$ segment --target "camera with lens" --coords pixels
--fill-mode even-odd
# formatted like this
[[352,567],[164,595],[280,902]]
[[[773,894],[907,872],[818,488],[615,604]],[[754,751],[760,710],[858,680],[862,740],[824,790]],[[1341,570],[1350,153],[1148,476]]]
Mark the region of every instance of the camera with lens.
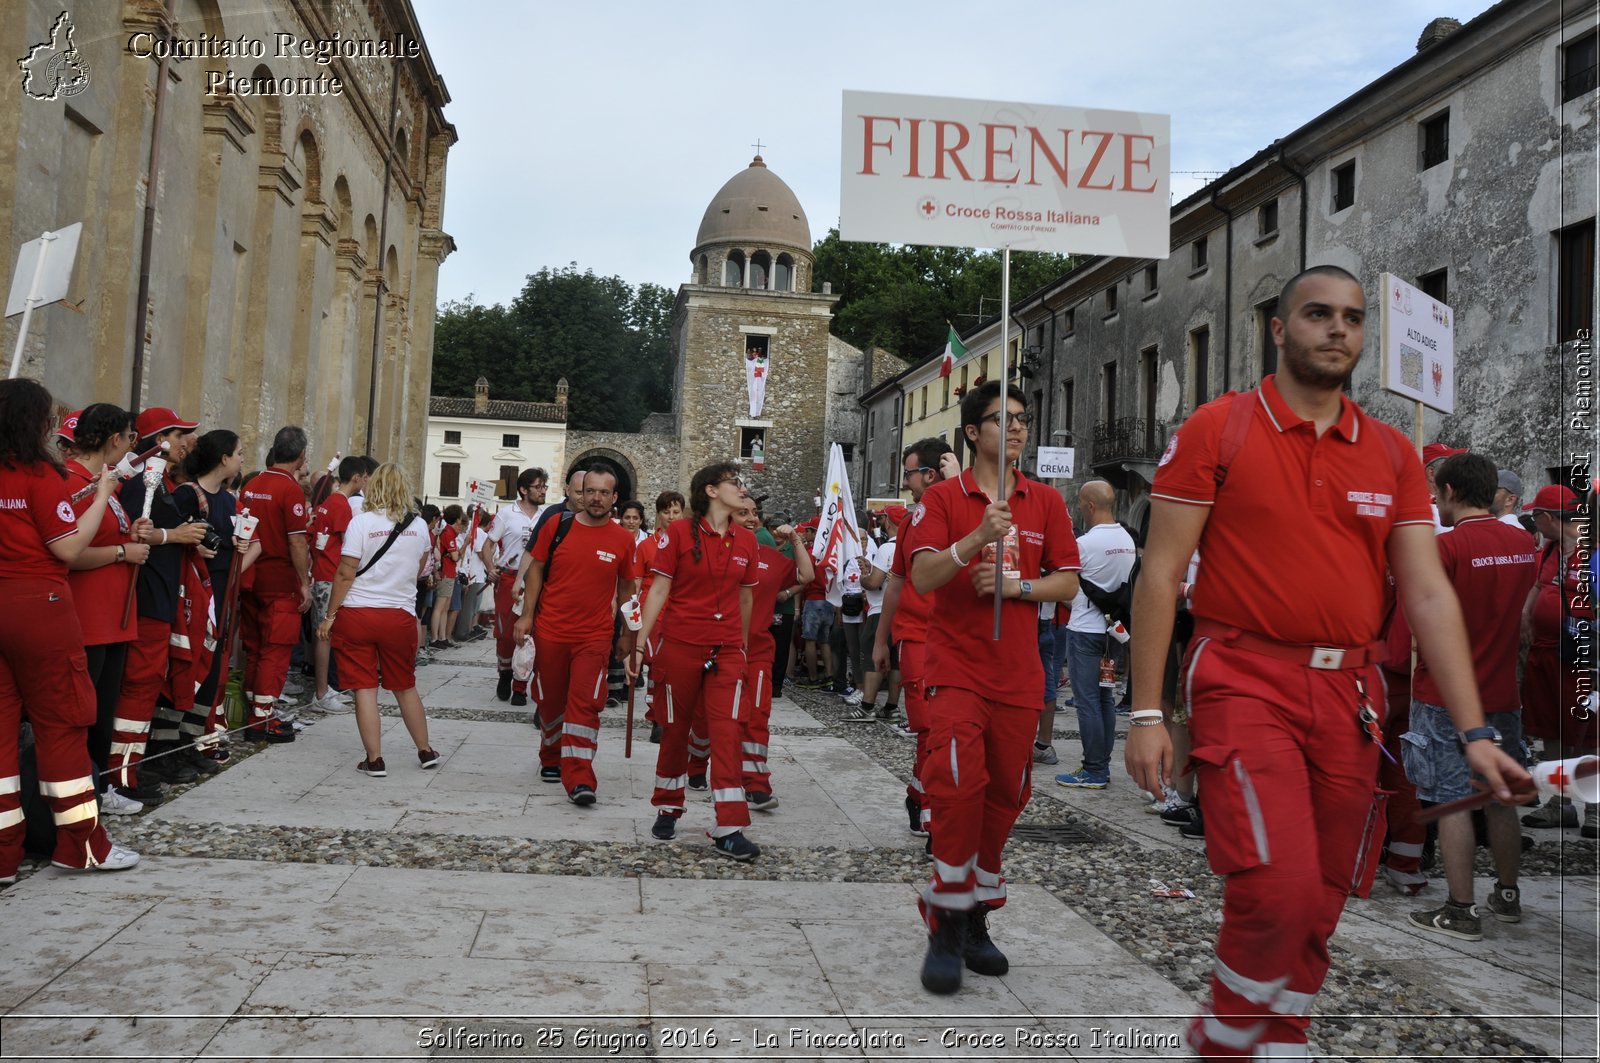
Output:
[[199,545],[212,552],[220,552],[224,545],[224,539],[209,522],[201,518],[196,517],[190,519],[189,523],[195,523],[203,525],[205,529],[204,535]]

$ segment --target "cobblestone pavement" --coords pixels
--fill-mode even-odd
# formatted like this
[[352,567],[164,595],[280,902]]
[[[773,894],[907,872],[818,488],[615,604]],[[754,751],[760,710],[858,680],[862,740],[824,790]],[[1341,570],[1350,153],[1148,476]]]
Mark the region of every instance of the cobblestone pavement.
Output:
[[[848,724],[839,698],[792,688],[775,709],[771,760],[781,807],[749,828],[765,853],[750,866],[714,856],[702,832],[712,824],[709,796],[693,793],[676,842],[649,837],[655,750],[638,720],[632,759],[622,757],[623,713],[607,711],[597,761],[600,803],[581,810],[536,777],[531,713],[493,700],[492,649],[482,643],[444,652],[418,674],[442,768],[424,773],[392,708],[386,709],[386,780],[356,774],[361,752],[352,715],[326,716],[287,746],[247,747],[219,777],[173,791],[162,808],[108,826],[146,858],[140,868],[113,876],[38,870],[0,894],[0,918],[14,931],[0,948],[0,1059],[484,1058],[1185,1058],[1178,1034],[1205,994],[1221,894],[1199,847],[1160,822],[1118,771],[1107,791],[1067,791],[1044,774],[1077,766],[1071,709],[1057,719],[1061,768],[1044,769],[1006,857],[1011,899],[992,926],[1013,967],[1003,979],[972,976],[956,998],[933,998],[916,981],[924,941],[913,902],[928,865],[901,806],[911,744],[880,724]],[[1312,1047],[1325,1058],[1596,1058],[1596,846],[1573,831],[1536,831],[1523,876],[1523,923],[1486,922],[1482,943],[1449,941],[1403,928],[1415,901],[1378,886],[1370,900],[1351,900],[1334,944],[1333,971],[1313,1013]],[[1155,898],[1150,880],[1193,890],[1194,900]]]

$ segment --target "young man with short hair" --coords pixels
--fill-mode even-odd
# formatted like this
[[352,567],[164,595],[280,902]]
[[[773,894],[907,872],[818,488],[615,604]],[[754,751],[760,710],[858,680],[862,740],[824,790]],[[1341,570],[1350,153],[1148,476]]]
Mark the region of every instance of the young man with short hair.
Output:
[[516,484],[517,498],[511,505],[501,507],[491,524],[481,555],[489,584],[494,586],[494,632],[496,640],[496,657],[499,674],[495,697],[521,707],[527,704],[527,682],[513,681],[512,658],[515,647],[513,629],[515,622],[514,605],[520,591],[517,581],[518,571],[534,521],[545,498],[548,475],[542,468],[522,469]]
[[[1025,446],[1031,420],[1022,391],[993,381],[970,390],[961,403],[962,432],[974,449],[974,463],[956,479],[933,485],[911,518],[912,582],[920,594],[935,594],[928,632],[926,678],[931,750],[923,779],[938,828],[933,833],[934,873],[919,902],[930,936],[920,980],[929,991],[949,995],[960,988],[963,965],[977,973],[998,976],[1010,969],[1006,958],[989,937],[986,917],[1007,900],[1000,858],[1012,825],[1031,794],[1032,745],[1038,727],[1043,671],[1037,648],[1038,603],[1069,601],[1077,593],[1079,556],[1062,495],[1014,469]],[[991,638],[997,585],[1000,590],[1000,639]]]
[[253,568],[252,580],[241,594],[241,634],[245,652],[244,692],[251,705],[252,735],[274,743],[294,740],[294,723],[274,714],[274,706],[285,687],[295,645],[300,641],[303,614],[312,607],[311,551],[307,542],[308,517],[306,498],[298,478],[307,461],[308,436],[299,426],[287,426],[276,432],[265,469],[243,489],[241,502],[259,521],[255,538],[262,550]]

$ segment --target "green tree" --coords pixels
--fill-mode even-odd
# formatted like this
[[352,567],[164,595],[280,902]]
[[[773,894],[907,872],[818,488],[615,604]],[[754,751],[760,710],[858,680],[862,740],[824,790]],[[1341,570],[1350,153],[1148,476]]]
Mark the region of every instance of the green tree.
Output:
[[[916,364],[936,356],[943,350],[949,324],[962,334],[999,315],[1002,266],[1000,252],[931,246],[874,244],[842,241],[835,227],[814,246],[816,280],[831,282],[840,300],[835,313],[834,332],[856,347],[881,346]],[[1018,251],[1011,256],[1011,295],[1014,303],[1065,274],[1075,263],[1070,256]]]

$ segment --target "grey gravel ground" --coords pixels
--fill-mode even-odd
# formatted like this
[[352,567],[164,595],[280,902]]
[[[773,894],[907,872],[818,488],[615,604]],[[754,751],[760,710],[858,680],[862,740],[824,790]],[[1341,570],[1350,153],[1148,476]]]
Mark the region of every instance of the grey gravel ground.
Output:
[[[703,847],[529,840],[383,831],[200,824],[143,817],[109,823],[116,840],[150,855],[587,876],[857,882],[920,882],[928,875],[925,857],[915,848],[764,847],[762,859],[749,865],[722,860]],[[1014,839],[1007,851],[1007,878],[1014,883],[1042,885],[1168,980],[1203,1001],[1206,997],[1222,892],[1199,849],[1152,849],[1050,797],[1036,793],[1018,824],[1075,826],[1095,840],[1087,844],[1051,844]],[[1311,1037],[1317,1050],[1332,1058],[1549,1058],[1486,1019],[1458,1016],[1441,997],[1392,970],[1336,947],[1329,979],[1317,1002]],[[903,780],[910,774],[912,743],[878,724],[846,724],[844,702],[826,693],[792,689],[785,694],[822,724],[817,728],[774,729],[779,733],[840,736]],[[1524,859],[1525,876],[1596,873],[1595,844],[1537,845]],[[437,719],[529,723],[528,713],[493,709],[444,709],[430,712]],[[1151,897],[1147,881],[1153,878],[1194,890],[1195,900],[1183,901]],[[235,764],[262,748],[248,743],[235,743]],[[648,730],[641,708],[634,742],[644,743]],[[604,726],[621,728],[621,715],[606,715]]]

